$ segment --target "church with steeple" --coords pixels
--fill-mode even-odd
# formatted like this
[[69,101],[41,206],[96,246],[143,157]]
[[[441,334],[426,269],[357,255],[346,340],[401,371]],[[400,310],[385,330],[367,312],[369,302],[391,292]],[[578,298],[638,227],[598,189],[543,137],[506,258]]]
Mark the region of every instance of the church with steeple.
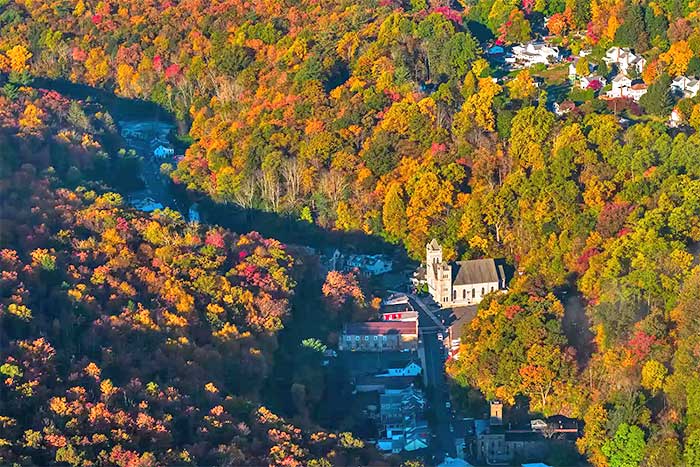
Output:
[[444,307],[476,305],[489,293],[506,288],[505,268],[494,259],[482,259],[452,262],[450,263],[443,261],[443,253],[441,245],[434,239],[426,245],[426,276],[429,292],[437,303]]

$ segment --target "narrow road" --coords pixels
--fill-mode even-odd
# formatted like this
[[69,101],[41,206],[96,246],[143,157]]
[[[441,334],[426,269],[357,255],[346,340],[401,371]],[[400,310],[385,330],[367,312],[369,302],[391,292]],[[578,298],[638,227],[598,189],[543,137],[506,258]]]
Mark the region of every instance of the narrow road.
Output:
[[429,454],[435,456],[438,460],[442,459],[447,455],[451,457],[456,457],[456,446],[454,434],[451,429],[452,411],[447,406],[449,395],[445,374],[445,352],[443,344],[436,335],[445,328],[432,312],[429,306],[422,301],[420,297],[413,295],[409,295],[410,304],[419,312],[419,330],[425,355],[425,366],[424,370],[426,375],[428,400],[435,418],[431,421],[431,428],[434,435],[429,446]]

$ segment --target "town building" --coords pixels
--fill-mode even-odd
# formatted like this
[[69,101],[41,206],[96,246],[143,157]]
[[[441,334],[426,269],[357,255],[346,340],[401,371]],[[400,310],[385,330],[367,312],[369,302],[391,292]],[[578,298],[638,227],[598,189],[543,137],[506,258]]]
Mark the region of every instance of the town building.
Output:
[[685,98],[693,98],[697,96],[700,92],[700,79],[683,76],[678,76],[672,81],[671,86],[671,90],[676,94]]
[[493,259],[480,259],[448,263],[443,260],[442,248],[434,238],[426,247],[426,276],[429,292],[435,301],[443,307],[462,306],[477,304],[489,293],[505,289],[506,282],[504,266]]
[[562,445],[570,445],[580,436],[578,421],[561,416],[550,417],[546,420],[533,420],[534,427],[528,426],[517,429],[503,423],[502,404],[498,401],[492,401],[490,405],[491,416],[490,420],[476,421],[476,435],[472,451],[476,460],[489,465],[500,464],[510,464],[517,459],[521,460],[536,461],[547,455],[550,450]]
[[383,436],[377,443],[378,449],[395,453],[403,451],[411,451],[428,448],[429,432],[428,425],[423,416],[426,405],[426,400],[421,390],[412,385],[401,389],[387,389],[379,397],[379,417]]
[[413,307],[405,294],[396,293],[382,300],[379,318],[383,321],[418,321],[418,314]]
[[339,344],[339,350],[346,351],[379,352],[386,351],[416,351],[418,342],[418,325],[416,321],[380,321],[374,322],[348,323],[344,325]]
[[646,64],[646,60],[640,55],[635,54],[631,49],[628,48],[612,47],[607,50],[603,61],[609,66],[616,66],[619,72],[628,76],[632,74],[641,74]]
[[395,311],[383,311],[380,316],[381,321],[417,321],[418,317],[418,312],[411,310],[397,310]]
[[379,374],[376,376],[381,377],[399,377],[404,376],[415,377],[421,374],[422,368],[417,362],[412,361],[405,365],[392,365],[391,367],[387,368],[385,373]]

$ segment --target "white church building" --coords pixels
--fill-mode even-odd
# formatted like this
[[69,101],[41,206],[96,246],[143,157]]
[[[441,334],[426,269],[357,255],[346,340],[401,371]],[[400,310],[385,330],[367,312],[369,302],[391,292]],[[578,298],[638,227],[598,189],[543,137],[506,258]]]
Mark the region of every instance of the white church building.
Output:
[[494,259],[480,259],[448,263],[443,260],[442,248],[434,238],[426,247],[426,279],[429,291],[435,301],[443,307],[475,305],[479,303],[485,295],[497,290],[502,290],[506,288],[506,280],[503,265],[497,264]]

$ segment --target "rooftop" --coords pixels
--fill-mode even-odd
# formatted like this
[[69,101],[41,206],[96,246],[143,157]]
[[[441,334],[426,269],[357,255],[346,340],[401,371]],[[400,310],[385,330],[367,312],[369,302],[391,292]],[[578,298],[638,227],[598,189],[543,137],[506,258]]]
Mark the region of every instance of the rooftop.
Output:
[[349,335],[379,335],[408,334],[417,335],[417,323],[412,321],[408,322],[392,321],[380,321],[376,322],[347,323],[344,327],[344,334]]
[[453,269],[454,279],[454,285],[478,284],[483,283],[499,282],[499,276],[494,259],[479,259],[475,260],[461,261],[456,262],[457,268]]

